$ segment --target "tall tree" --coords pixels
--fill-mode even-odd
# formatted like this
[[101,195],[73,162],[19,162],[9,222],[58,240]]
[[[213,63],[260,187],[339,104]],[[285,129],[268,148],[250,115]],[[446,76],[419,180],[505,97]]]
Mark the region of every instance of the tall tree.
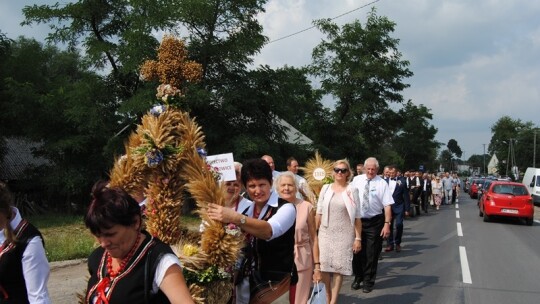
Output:
[[447,144],[447,147],[450,152],[458,158],[462,158],[461,157],[463,153],[460,147],[455,139],[450,139]]
[[109,141],[113,141],[118,119],[115,96],[111,95],[109,86],[100,76],[82,69],[81,59],[77,53],[69,51],[61,51],[52,46],[44,46],[32,39],[21,38],[13,43],[10,55],[6,60],[4,72],[11,77],[3,79],[3,89],[1,94],[7,98],[0,103],[0,125],[4,136],[19,136],[42,145],[33,152],[49,160],[48,164],[33,172],[37,180],[36,185],[40,185],[55,199],[50,203],[57,206],[64,202],[79,202],[87,200],[87,194],[93,182],[102,177],[112,158],[105,150]]
[[70,49],[82,46],[86,55],[85,59],[86,65],[105,70],[110,70],[109,78],[112,82],[111,88],[120,101],[125,101],[134,95],[140,85],[138,73],[139,67],[145,59],[155,56],[155,50],[159,44],[153,33],[154,31],[167,30],[175,25],[173,15],[175,8],[181,2],[173,1],[124,0],[79,0],[75,2],[63,4],[26,6],[23,10],[25,17],[23,25],[30,25],[36,23],[48,23],[52,30],[47,38],[50,42],[67,44]]
[[326,39],[316,46],[312,54],[313,62],[310,67],[313,74],[321,79],[322,90],[336,98],[336,107],[332,114],[334,127],[341,136],[334,136],[325,142],[326,146],[338,147],[352,154],[352,158],[360,158],[358,150],[370,153],[377,153],[381,147],[380,143],[392,136],[402,122],[392,109],[391,104],[402,104],[404,100],[401,92],[410,85],[403,83],[406,78],[410,77],[414,74],[408,69],[409,62],[402,59],[402,55],[398,48],[399,39],[394,38],[389,35],[394,31],[395,23],[385,17],[377,16],[374,8],[369,14],[364,27],[358,20],[340,27],[329,20],[317,20],[314,25],[326,35]]
[[519,119],[513,119],[508,116],[504,116],[496,121],[491,128],[492,136],[488,149],[490,154],[496,154],[499,160],[498,171],[501,175],[510,174],[512,166],[518,166],[519,170],[523,172],[527,167],[532,166],[533,152],[534,148],[533,143],[535,125],[531,122],[524,122]]
[[437,170],[436,162],[437,152],[441,144],[435,140],[437,129],[429,123],[433,116],[429,109],[423,105],[418,106],[409,101],[403,108],[399,110],[398,115],[404,121],[391,141],[393,150],[402,158],[403,168],[418,168],[421,164],[428,170],[433,171]]

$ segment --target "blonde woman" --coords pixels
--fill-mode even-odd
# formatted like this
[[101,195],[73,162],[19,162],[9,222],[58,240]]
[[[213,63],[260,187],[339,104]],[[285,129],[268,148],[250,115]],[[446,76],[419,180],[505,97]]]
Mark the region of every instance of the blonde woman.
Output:
[[280,174],[276,179],[276,188],[279,196],[289,202],[294,204],[296,208],[295,245],[294,249],[295,263],[298,274],[298,281],[294,293],[294,303],[307,303],[310,293],[310,289],[312,285],[312,279],[314,271],[320,272],[318,245],[318,239],[315,224],[315,219],[312,212],[314,206],[309,202],[296,197],[298,186],[293,173],[287,171]]
[[441,181],[440,176],[435,176],[435,178],[432,182],[432,194],[434,203],[436,207],[436,210],[439,210],[441,204],[443,191],[443,185]]
[[343,275],[352,275],[353,271],[352,266],[353,253],[358,253],[361,249],[361,232],[362,228],[360,202],[357,189],[349,184],[352,177],[351,169],[348,161],[344,159],[334,162],[333,174],[334,182],[323,186],[320,193],[316,213],[316,223],[319,229],[319,248],[320,260],[314,263],[320,262],[321,273],[315,271],[314,280],[322,280],[326,287],[327,303],[333,304],[337,303],[343,280]]

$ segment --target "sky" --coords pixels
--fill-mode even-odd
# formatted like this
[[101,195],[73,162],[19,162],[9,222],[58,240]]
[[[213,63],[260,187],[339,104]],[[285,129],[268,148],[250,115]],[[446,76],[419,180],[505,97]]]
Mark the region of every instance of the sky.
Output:
[[[466,160],[473,154],[482,154],[491,140],[491,128],[503,115],[539,126],[540,98],[540,1],[520,0],[352,0],[269,0],[265,6],[266,12],[258,16],[270,41],[254,59],[255,65],[268,65],[273,68],[279,68],[285,65],[299,67],[311,63],[311,51],[324,37],[315,27],[285,39],[277,40],[311,27],[313,20],[340,16],[333,21],[340,26],[358,20],[364,25],[369,11],[375,6],[378,16],[384,16],[397,24],[391,36],[400,40],[398,48],[402,54],[402,59],[410,62],[409,68],[415,75],[403,81],[411,86],[402,93],[405,99],[426,106],[433,115],[432,125],[438,129],[436,140],[446,145],[450,139],[455,139],[463,152],[462,159]],[[23,18],[21,10],[25,5],[63,3],[63,0],[0,0],[0,30],[12,39],[22,35],[43,41],[49,29],[47,25],[20,27]],[[325,105],[331,106],[331,100],[325,99]]]

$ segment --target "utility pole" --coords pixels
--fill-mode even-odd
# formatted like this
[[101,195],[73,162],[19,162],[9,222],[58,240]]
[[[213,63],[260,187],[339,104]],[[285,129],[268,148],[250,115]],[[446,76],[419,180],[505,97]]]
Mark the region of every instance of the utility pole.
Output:
[[536,133],[537,129],[534,129],[534,133],[533,150],[533,168],[536,168],[535,162],[536,160]]
[[483,169],[482,169],[484,176],[488,175],[486,173],[485,156],[485,148],[486,144],[483,144],[484,151],[483,154]]

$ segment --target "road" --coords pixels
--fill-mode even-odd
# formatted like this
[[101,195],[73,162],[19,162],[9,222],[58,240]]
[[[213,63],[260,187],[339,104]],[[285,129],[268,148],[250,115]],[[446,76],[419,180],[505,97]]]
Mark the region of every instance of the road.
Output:
[[[426,215],[422,215],[405,221],[402,253],[383,253],[383,258],[380,262],[375,290],[368,294],[351,290],[352,277],[346,277],[338,302],[346,304],[363,303],[424,304],[508,304],[535,304],[540,302],[540,281],[538,277],[540,270],[540,208],[535,208],[535,223],[531,226],[526,226],[521,222],[509,220],[499,220],[489,223],[484,223],[478,213],[475,200],[469,199],[466,194],[462,194],[457,205],[444,206],[438,211],[432,210]],[[63,263],[52,263],[49,287],[53,303],[64,304],[77,303],[77,293],[83,292],[87,276],[85,261],[70,261]]]

